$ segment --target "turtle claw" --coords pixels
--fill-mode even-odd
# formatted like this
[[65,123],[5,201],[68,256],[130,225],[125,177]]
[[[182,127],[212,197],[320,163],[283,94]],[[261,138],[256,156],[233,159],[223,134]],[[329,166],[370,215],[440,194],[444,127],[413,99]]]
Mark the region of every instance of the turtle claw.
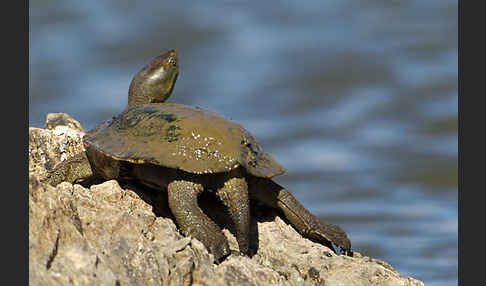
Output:
[[[319,222],[315,224],[311,231],[309,233],[309,237],[313,238],[323,243],[327,244],[331,243],[337,246],[343,251],[345,255],[352,254],[351,247],[351,243],[349,239],[346,234],[339,226],[319,221]],[[330,248],[334,250],[331,246]]]
[[217,244],[207,247],[209,251],[209,252],[213,254],[215,263],[218,264],[225,260],[225,258],[229,256],[231,253],[227,241],[224,241],[224,243],[216,245]]

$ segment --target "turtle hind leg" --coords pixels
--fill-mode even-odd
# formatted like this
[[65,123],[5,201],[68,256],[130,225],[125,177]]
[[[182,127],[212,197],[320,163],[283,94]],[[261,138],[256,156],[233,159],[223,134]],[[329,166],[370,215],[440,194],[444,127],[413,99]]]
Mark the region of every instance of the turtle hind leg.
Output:
[[49,184],[55,186],[60,183],[64,181],[74,183],[80,180],[85,180],[95,178],[92,168],[85,152],[81,152],[77,154],[60,163],[52,170],[48,171],[48,175],[43,179],[41,181]]
[[334,250],[331,243],[333,243],[342,249],[346,253],[351,253],[351,243],[346,234],[339,226],[331,224],[321,221],[313,215],[299,203],[291,193],[276,183],[269,179],[251,177],[249,181],[250,185],[250,196],[255,199],[269,206],[277,209],[281,211],[289,222],[304,236],[312,239]]
[[247,182],[242,173],[238,170],[234,170],[228,174],[222,187],[221,187],[215,192],[228,209],[236,231],[236,236],[240,252],[241,254],[249,255],[249,243],[250,237],[249,233],[250,225],[249,199]]
[[179,180],[175,180],[168,184],[168,201],[169,207],[179,227],[185,236],[191,236],[201,241],[215,257],[216,262],[220,261],[230,254],[229,247],[226,237],[216,223],[211,220],[199,207],[197,201],[197,197],[203,190],[203,186],[194,182]]

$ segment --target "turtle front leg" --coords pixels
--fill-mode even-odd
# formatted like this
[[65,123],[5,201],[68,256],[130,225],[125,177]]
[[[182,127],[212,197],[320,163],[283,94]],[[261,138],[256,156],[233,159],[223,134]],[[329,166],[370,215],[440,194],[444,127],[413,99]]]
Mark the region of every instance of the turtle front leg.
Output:
[[269,179],[252,177],[249,181],[250,187],[250,196],[254,199],[260,201],[269,206],[280,210],[295,228],[304,236],[315,240],[333,249],[331,243],[333,243],[341,248],[346,254],[351,253],[351,243],[346,234],[340,227],[320,220],[313,215],[299,203],[291,193],[281,186]]
[[48,171],[48,176],[40,181],[45,182],[51,184],[49,185],[55,186],[61,182],[66,181],[72,183],[82,179],[87,179],[94,176],[94,174],[86,154],[85,152],[81,152],[77,154],[60,163],[52,170]]
[[220,228],[199,208],[197,201],[197,197],[203,190],[203,185],[188,181],[176,180],[168,184],[168,199],[169,207],[176,220],[179,227],[186,236],[191,236],[201,241],[209,250],[214,256],[216,261],[220,261],[230,253],[227,240]]
[[250,219],[249,204],[248,185],[241,171],[237,169],[230,172],[225,180],[224,185],[215,192],[229,210],[231,218],[236,228],[236,236],[239,247],[240,253],[248,255],[249,253],[249,233]]

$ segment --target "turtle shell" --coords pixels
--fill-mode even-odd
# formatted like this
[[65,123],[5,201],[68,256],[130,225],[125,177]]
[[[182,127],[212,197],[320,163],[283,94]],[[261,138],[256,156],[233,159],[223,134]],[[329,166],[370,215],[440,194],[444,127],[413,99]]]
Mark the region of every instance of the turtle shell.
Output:
[[252,135],[240,125],[211,112],[201,109],[173,103],[151,103],[130,108],[87,133],[83,139],[85,145],[117,160],[127,161],[140,164],[147,163],[178,169],[196,174],[227,172],[239,166],[243,167],[252,175],[269,178],[284,173],[285,169],[262,150]]

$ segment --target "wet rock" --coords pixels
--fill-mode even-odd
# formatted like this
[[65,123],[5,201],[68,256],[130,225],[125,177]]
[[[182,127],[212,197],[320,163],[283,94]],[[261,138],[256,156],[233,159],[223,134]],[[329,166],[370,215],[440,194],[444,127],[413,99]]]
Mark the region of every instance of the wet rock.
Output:
[[[340,285],[424,285],[421,281],[399,275],[387,262],[363,256],[356,252],[353,257],[336,255],[328,248],[304,238],[272,211],[257,211],[252,220],[252,233],[257,241],[256,252],[251,258],[233,254],[218,265],[213,263],[213,257],[198,240],[182,236],[168,213],[164,211],[164,193],[126,185],[121,186],[115,179],[85,188],[81,185],[64,182],[55,187],[39,182],[46,173],[46,169],[84,149],[81,143],[82,129],[73,129],[61,124],[54,126],[52,130],[29,128],[29,280],[31,285]],[[224,230],[233,251],[239,249],[229,226]]]

